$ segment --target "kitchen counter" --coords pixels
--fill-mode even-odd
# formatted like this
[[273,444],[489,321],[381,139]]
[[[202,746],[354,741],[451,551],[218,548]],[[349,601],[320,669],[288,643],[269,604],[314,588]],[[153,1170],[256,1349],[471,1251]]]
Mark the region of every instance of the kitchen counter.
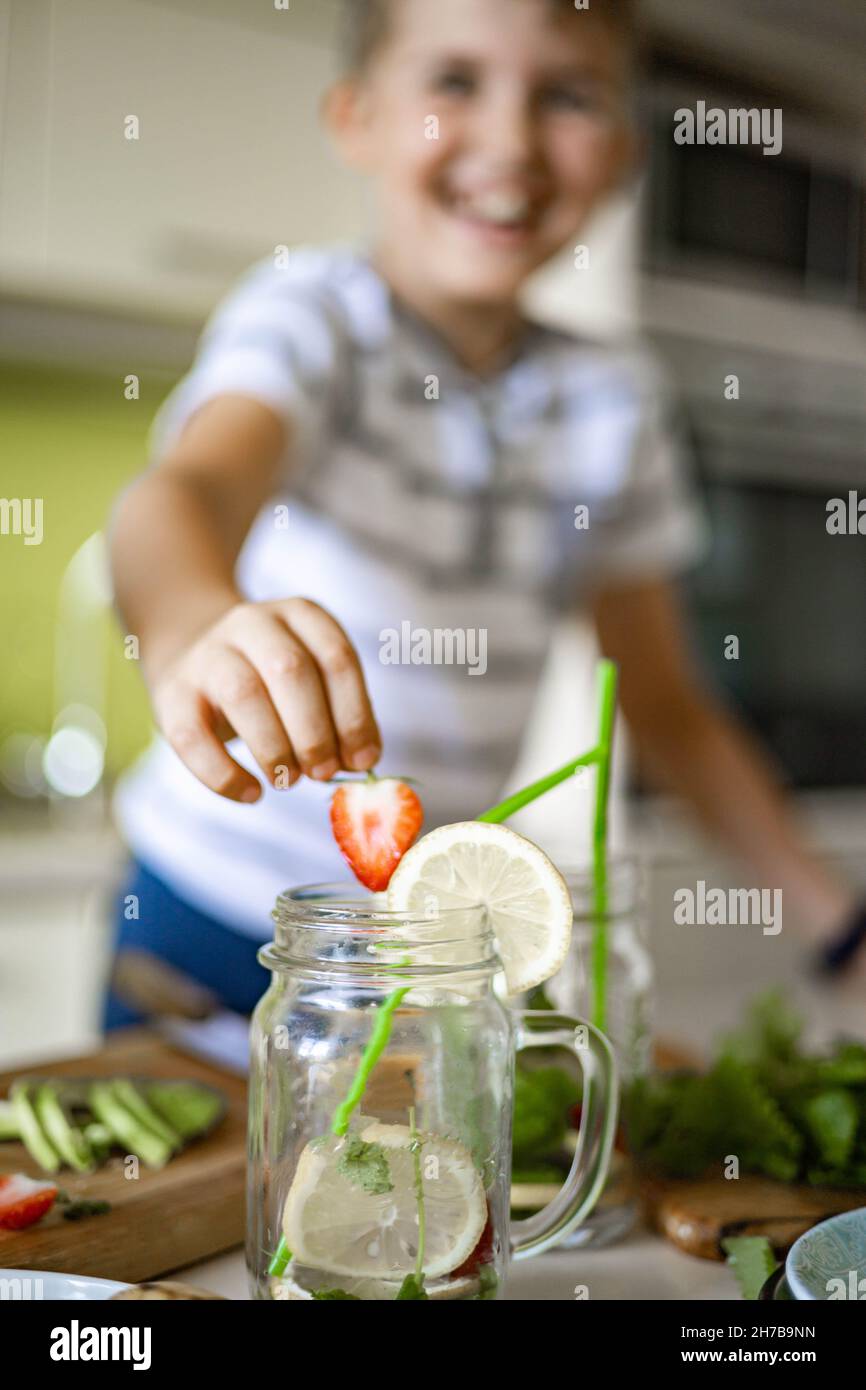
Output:
[[[781,985],[808,1021],[809,1040],[818,1044],[840,1033],[863,1037],[866,1030],[865,992],[817,988],[805,975],[803,939],[787,927],[777,936],[764,936],[759,928],[675,927],[672,918],[673,893],[701,876],[711,883],[745,882],[716,865],[656,808],[647,817],[639,843],[652,867],[650,878],[650,944],[656,970],[657,1024],[667,1037],[706,1054],[714,1036],[736,1025],[746,1000],[773,984]],[[93,959],[105,930],[99,913],[85,914],[76,906],[74,923],[64,926],[63,910],[72,911],[66,862],[79,862],[88,892],[96,881],[106,900],[118,869],[116,845],[97,845],[100,875],[72,841],[56,886],[45,877],[44,864],[55,863],[57,844],[17,842],[22,852],[5,858],[5,917],[0,937],[0,965],[7,961],[1,1011],[11,1039],[32,1035],[25,1059],[29,1065],[37,1052],[46,1056],[81,1053],[99,1044],[91,1022],[85,1031],[82,999],[93,986]],[[586,1285],[590,1299],[736,1300],[737,1286],[723,1264],[687,1256],[649,1231],[637,1231],[627,1240],[603,1251],[555,1252],[513,1266],[505,1297],[517,1301],[572,1300],[577,1285]],[[866,887],[866,862],[859,847],[866,842],[866,798],[832,800],[817,809],[809,838],[825,850],[851,881]],[[242,1251],[236,1250],[186,1267],[181,1278],[235,1300],[248,1298]],[[19,1065],[18,1048],[8,1048],[7,1066]],[[45,943],[37,958],[34,941]],[[79,1013],[67,1017],[74,1002]]]
[[[737,1300],[740,1296],[734,1278],[723,1263],[689,1256],[649,1230],[637,1229],[627,1239],[608,1248],[594,1251],[555,1251],[512,1265],[505,1296],[510,1301],[570,1301],[578,1286],[586,1286],[588,1299],[627,1301],[658,1300]],[[718,1018],[733,1025],[744,1000],[755,991],[742,985],[743,951],[733,971],[739,978],[736,988],[726,989],[720,1002],[710,969],[700,979],[677,976],[672,964],[666,983],[681,1026],[676,1035],[707,1045],[710,1035],[705,1020]],[[862,1037],[864,1030],[863,990],[841,991],[815,986],[801,972],[792,969],[777,972],[785,978],[791,994],[809,1022],[810,1035],[825,1040],[841,1032]],[[190,1283],[232,1299],[248,1299],[243,1253],[237,1250],[192,1266],[177,1276]],[[784,956],[778,948],[771,953],[778,963]]]
[[[661,1238],[640,1229],[619,1244],[598,1251],[552,1252],[513,1265],[506,1289],[506,1301],[572,1301],[579,1295],[590,1300],[638,1301],[647,1300],[736,1300],[739,1296],[736,1283],[724,1264],[685,1255]],[[240,1251],[219,1256],[184,1270],[177,1276],[186,1282],[234,1300],[249,1299],[243,1255]]]

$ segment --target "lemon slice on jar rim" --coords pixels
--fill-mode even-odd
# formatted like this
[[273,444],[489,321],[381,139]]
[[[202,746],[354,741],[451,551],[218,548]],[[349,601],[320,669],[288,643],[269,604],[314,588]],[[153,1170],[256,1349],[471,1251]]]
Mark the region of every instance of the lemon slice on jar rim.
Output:
[[574,914],[567,882],[546,854],[533,842],[502,824],[468,821],[439,827],[427,834],[406,852],[392,875],[387,892],[388,907],[391,911],[429,916],[431,902],[438,911],[469,908],[481,904],[486,908],[505,974],[507,991],[511,996],[537,987],[557,972],[568,954]]

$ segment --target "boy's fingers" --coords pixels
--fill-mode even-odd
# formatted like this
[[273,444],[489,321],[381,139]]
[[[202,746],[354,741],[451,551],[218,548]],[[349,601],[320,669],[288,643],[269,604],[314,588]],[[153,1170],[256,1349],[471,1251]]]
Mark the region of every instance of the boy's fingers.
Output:
[[248,615],[242,631],[233,634],[233,643],[256,669],[265,685],[274,707],[287,732],[297,761],[305,774],[318,780],[327,780],[339,769],[339,747],[321,677],[315,662],[304,644],[273,614],[260,610]]
[[174,686],[166,696],[156,702],[156,712],[163,732],[168,742],[187,767],[206,787],[230,799],[252,802],[258,800],[262,790],[255,778],[231,757],[210,726],[210,713],[201,695],[191,687]]
[[308,600],[299,599],[288,602],[289,618],[293,631],[300,637],[316,662],[327,693],[332,717],[339,741],[341,766],[354,770],[367,770],[376,764],[381,752],[381,739],[356,651],[340,624],[327,612]]
[[288,734],[273,705],[265,685],[255,669],[241,652],[225,646],[215,651],[208,660],[205,691],[212,704],[220,710],[236,735],[243,740],[270,782],[279,786],[291,786],[299,779],[300,772]]

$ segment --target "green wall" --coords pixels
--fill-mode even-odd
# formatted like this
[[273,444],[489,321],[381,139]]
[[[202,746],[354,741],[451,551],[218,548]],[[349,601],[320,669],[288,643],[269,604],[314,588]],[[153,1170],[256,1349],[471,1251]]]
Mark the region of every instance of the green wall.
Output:
[[[0,651],[3,655],[0,682],[0,741],[13,731],[49,735],[53,716],[53,668],[58,589],[64,569],[79,546],[93,533],[105,527],[115,494],[146,465],[148,429],[156,409],[172,383],[168,378],[142,377],[138,402],[125,400],[123,376],[0,364],[0,498],[43,498],[43,540],[40,545],[25,545],[22,536],[0,535]],[[105,638],[108,649],[108,768],[116,773],[145,743],[151,725],[137,663],[124,659],[121,633],[112,615],[106,615]]]

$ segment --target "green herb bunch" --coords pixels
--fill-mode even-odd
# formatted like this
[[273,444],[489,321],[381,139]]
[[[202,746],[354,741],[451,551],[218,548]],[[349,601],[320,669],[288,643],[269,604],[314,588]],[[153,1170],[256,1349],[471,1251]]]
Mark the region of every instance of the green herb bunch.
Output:
[[636,1081],[627,1093],[625,1109],[629,1145],[645,1169],[669,1176],[694,1177],[736,1155],[742,1169],[783,1181],[835,1186],[866,1186],[866,1044],[843,1040],[824,1055],[809,1055],[802,1044],[802,1022],[776,990],[757,999],[750,1007],[743,1027],[722,1040],[708,1073],[677,1073]]

